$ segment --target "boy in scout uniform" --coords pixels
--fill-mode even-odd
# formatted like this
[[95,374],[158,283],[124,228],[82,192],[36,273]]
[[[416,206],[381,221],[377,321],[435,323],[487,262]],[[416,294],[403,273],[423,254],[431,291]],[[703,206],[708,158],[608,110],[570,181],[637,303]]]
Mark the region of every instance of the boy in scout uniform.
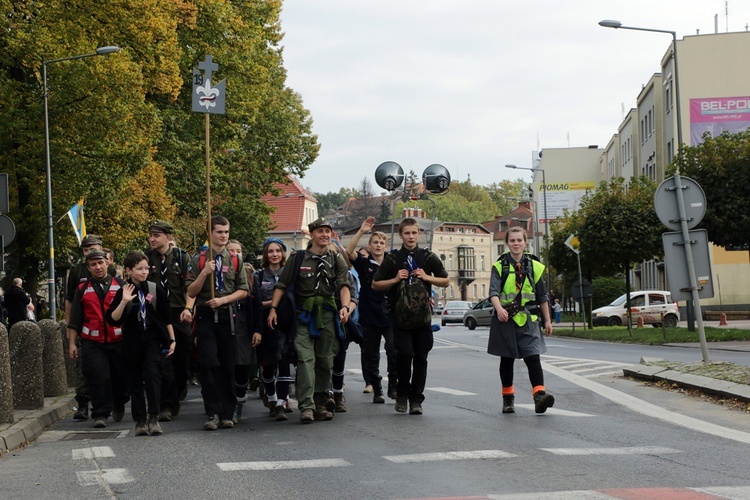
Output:
[[186,304],[186,274],[190,257],[183,249],[170,245],[172,241],[173,226],[166,221],[156,220],[149,226],[149,249],[144,252],[148,258],[149,272],[148,280],[157,283],[165,290],[170,304],[172,325],[174,330],[176,343],[173,355],[165,360],[162,376],[160,421],[170,421],[179,414],[181,396],[187,388],[187,374],[190,348],[189,340],[192,329],[194,299],[190,299]]
[[[308,423],[314,420],[332,420],[334,407],[326,408],[331,379],[333,360],[338,351],[340,337],[343,333],[341,326],[349,318],[350,289],[347,265],[342,255],[330,250],[332,227],[325,219],[320,218],[308,225],[312,241],[311,245],[302,259],[295,284],[295,298],[299,316],[293,342],[298,357],[297,374],[297,392],[301,423]],[[268,318],[269,327],[275,328],[277,321],[276,309],[280,303],[285,290],[292,283],[297,251],[289,256],[276,284]],[[346,304],[337,311],[334,293],[340,291],[341,303]]]
[[234,425],[232,419],[236,404],[234,373],[236,343],[234,333],[234,303],[248,296],[249,288],[241,257],[236,267],[226,247],[229,237],[230,223],[225,217],[218,215],[211,218],[210,248],[194,257],[188,266],[186,283],[188,296],[196,299],[195,316],[199,374],[205,409],[209,418],[204,424],[204,430],[214,430],[219,427],[231,429]]

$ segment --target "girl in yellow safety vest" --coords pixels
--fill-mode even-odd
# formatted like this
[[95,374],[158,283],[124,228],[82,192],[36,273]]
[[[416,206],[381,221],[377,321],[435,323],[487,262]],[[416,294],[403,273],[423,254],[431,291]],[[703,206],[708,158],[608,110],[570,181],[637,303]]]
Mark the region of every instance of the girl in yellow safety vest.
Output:
[[512,227],[506,233],[505,240],[509,251],[501,256],[492,268],[490,283],[490,299],[496,311],[491,323],[488,347],[488,353],[501,357],[499,372],[501,380],[503,404],[501,413],[514,413],[515,392],[513,383],[514,365],[515,359],[522,358],[527,366],[536,413],[543,413],[554,404],[555,398],[546,391],[540,357],[547,349],[542,335],[536,310],[540,310],[546,335],[550,335],[552,331],[547,291],[542,277],[545,269],[544,265],[529,254],[524,253],[527,241],[526,231],[520,227]]

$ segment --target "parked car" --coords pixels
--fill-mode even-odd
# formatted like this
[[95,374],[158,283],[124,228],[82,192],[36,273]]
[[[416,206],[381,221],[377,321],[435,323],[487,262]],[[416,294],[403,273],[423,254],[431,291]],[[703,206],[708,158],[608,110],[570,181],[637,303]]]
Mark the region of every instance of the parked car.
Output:
[[463,319],[463,323],[469,330],[473,330],[478,326],[489,326],[492,318],[496,314],[494,307],[488,298],[481,301],[472,308],[464,313]]
[[440,316],[442,326],[444,326],[448,323],[456,323],[463,324],[463,317],[465,312],[471,309],[473,303],[466,301],[448,301],[445,306]]
[[[650,324],[656,327],[660,327],[663,321],[664,325],[669,328],[675,327],[680,319],[677,303],[673,302],[669,291],[648,290],[630,292],[632,322],[636,324],[639,317],[643,319],[644,324]],[[626,295],[624,293],[609,305],[593,310],[593,321],[594,325],[618,326],[627,323]]]

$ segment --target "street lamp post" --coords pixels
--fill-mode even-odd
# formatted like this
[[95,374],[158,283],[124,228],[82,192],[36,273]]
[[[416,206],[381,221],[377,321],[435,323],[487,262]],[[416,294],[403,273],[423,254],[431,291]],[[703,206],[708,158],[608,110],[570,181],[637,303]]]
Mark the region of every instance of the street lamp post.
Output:
[[[547,187],[545,173],[544,169],[540,168],[523,167],[519,167],[513,164],[505,164],[506,168],[526,170],[534,172],[542,172],[543,192],[543,204],[544,208],[545,230],[544,243],[545,241],[545,249],[547,249],[549,245],[549,226],[547,208]],[[547,271],[547,286],[549,292],[551,283],[548,258],[545,258],[545,264]],[[540,252],[541,248],[536,250]]]
[[56,322],[56,295],[55,280],[53,216],[52,203],[51,168],[48,105],[47,68],[48,64],[109,54],[119,51],[121,47],[113,46],[105,46],[96,49],[94,53],[42,61],[43,91],[44,119],[46,166],[46,187],[47,209],[48,239],[49,252],[48,267],[49,276],[48,280],[50,319]]
[[[675,189],[686,261],[691,289],[692,303],[687,305],[688,315],[693,314],[698,324],[698,331],[704,363],[709,361],[708,351],[705,336],[702,315],[700,309],[700,300],[698,290],[698,285],[693,258],[683,192],[684,186],[682,185],[680,173],[680,165],[678,162],[674,176],[674,185]],[[677,156],[679,157],[683,146],[682,131],[681,106],[677,50],[677,36],[676,31],[637,27],[623,26],[621,22],[616,20],[603,20],[598,23],[601,27],[671,34],[672,38],[672,53],[674,72],[675,105],[677,125]],[[689,317],[689,325],[692,324]]]
[[527,202],[531,203],[532,218],[533,224],[532,228],[533,232],[534,240],[534,250],[536,254],[540,254],[539,235],[538,222],[539,218],[538,207],[537,201],[532,198],[527,199],[519,199],[514,197],[510,197],[506,199],[517,201],[518,203]]

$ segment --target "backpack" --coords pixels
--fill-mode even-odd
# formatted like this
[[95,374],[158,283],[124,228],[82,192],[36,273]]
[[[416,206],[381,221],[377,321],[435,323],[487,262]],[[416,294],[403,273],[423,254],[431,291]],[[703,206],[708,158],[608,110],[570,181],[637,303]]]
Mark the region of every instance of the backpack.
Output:
[[[432,320],[432,313],[430,299],[430,289],[422,280],[415,278],[402,280],[397,286],[395,292],[391,310],[395,324],[399,329],[414,329],[430,325]],[[421,268],[430,256],[431,252],[426,251],[423,258],[425,262],[419,262],[420,253],[415,254],[417,265]]]
[[[206,257],[207,251],[203,250],[200,254],[199,261],[199,272],[204,269],[207,256]],[[232,263],[234,267],[235,272],[239,272],[241,269],[239,265],[239,262],[237,254],[230,254]]]

